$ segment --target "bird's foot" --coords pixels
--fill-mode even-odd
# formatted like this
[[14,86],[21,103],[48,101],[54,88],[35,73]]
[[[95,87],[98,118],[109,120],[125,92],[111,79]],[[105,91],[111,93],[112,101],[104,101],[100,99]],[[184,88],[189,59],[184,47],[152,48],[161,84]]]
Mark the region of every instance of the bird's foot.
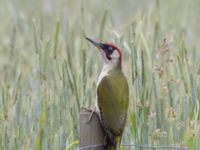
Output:
[[88,123],[90,122],[92,117],[94,113],[97,113],[95,108],[89,108],[83,107],[83,109],[90,112],[90,115],[87,121],[85,122]]

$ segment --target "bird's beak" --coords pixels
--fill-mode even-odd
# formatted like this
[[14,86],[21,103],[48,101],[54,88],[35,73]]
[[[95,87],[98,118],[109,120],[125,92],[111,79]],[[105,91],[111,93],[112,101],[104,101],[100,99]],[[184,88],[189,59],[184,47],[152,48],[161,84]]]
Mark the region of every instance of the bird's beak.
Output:
[[87,40],[93,44],[98,48],[102,49],[103,51],[104,47],[104,44],[100,42],[93,40],[87,37],[86,38]]

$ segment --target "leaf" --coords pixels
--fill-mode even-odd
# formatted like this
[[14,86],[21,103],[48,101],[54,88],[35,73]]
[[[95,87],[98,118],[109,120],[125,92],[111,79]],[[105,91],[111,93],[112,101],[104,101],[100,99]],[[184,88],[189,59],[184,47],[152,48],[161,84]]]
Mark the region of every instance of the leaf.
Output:
[[71,150],[72,149],[74,145],[78,145],[79,143],[79,141],[77,140],[75,141],[74,141],[67,146],[65,150]]

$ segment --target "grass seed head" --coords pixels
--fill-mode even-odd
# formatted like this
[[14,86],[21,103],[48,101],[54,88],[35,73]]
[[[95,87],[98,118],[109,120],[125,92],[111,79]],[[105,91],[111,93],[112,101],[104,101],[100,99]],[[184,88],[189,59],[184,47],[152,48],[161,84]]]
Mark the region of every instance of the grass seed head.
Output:
[[166,119],[170,121],[174,121],[176,119],[177,115],[177,114],[174,108],[172,107],[168,107],[166,110]]

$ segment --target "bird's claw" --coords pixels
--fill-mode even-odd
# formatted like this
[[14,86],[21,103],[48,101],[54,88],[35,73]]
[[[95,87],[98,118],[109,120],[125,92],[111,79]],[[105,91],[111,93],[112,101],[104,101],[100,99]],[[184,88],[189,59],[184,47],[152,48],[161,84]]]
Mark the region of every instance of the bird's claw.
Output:
[[92,117],[95,112],[96,114],[96,109],[94,108],[90,109],[92,108],[89,108],[83,107],[83,109],[90,112],[90,115],[87,121],[85,122],[88,123],[90,122]]

